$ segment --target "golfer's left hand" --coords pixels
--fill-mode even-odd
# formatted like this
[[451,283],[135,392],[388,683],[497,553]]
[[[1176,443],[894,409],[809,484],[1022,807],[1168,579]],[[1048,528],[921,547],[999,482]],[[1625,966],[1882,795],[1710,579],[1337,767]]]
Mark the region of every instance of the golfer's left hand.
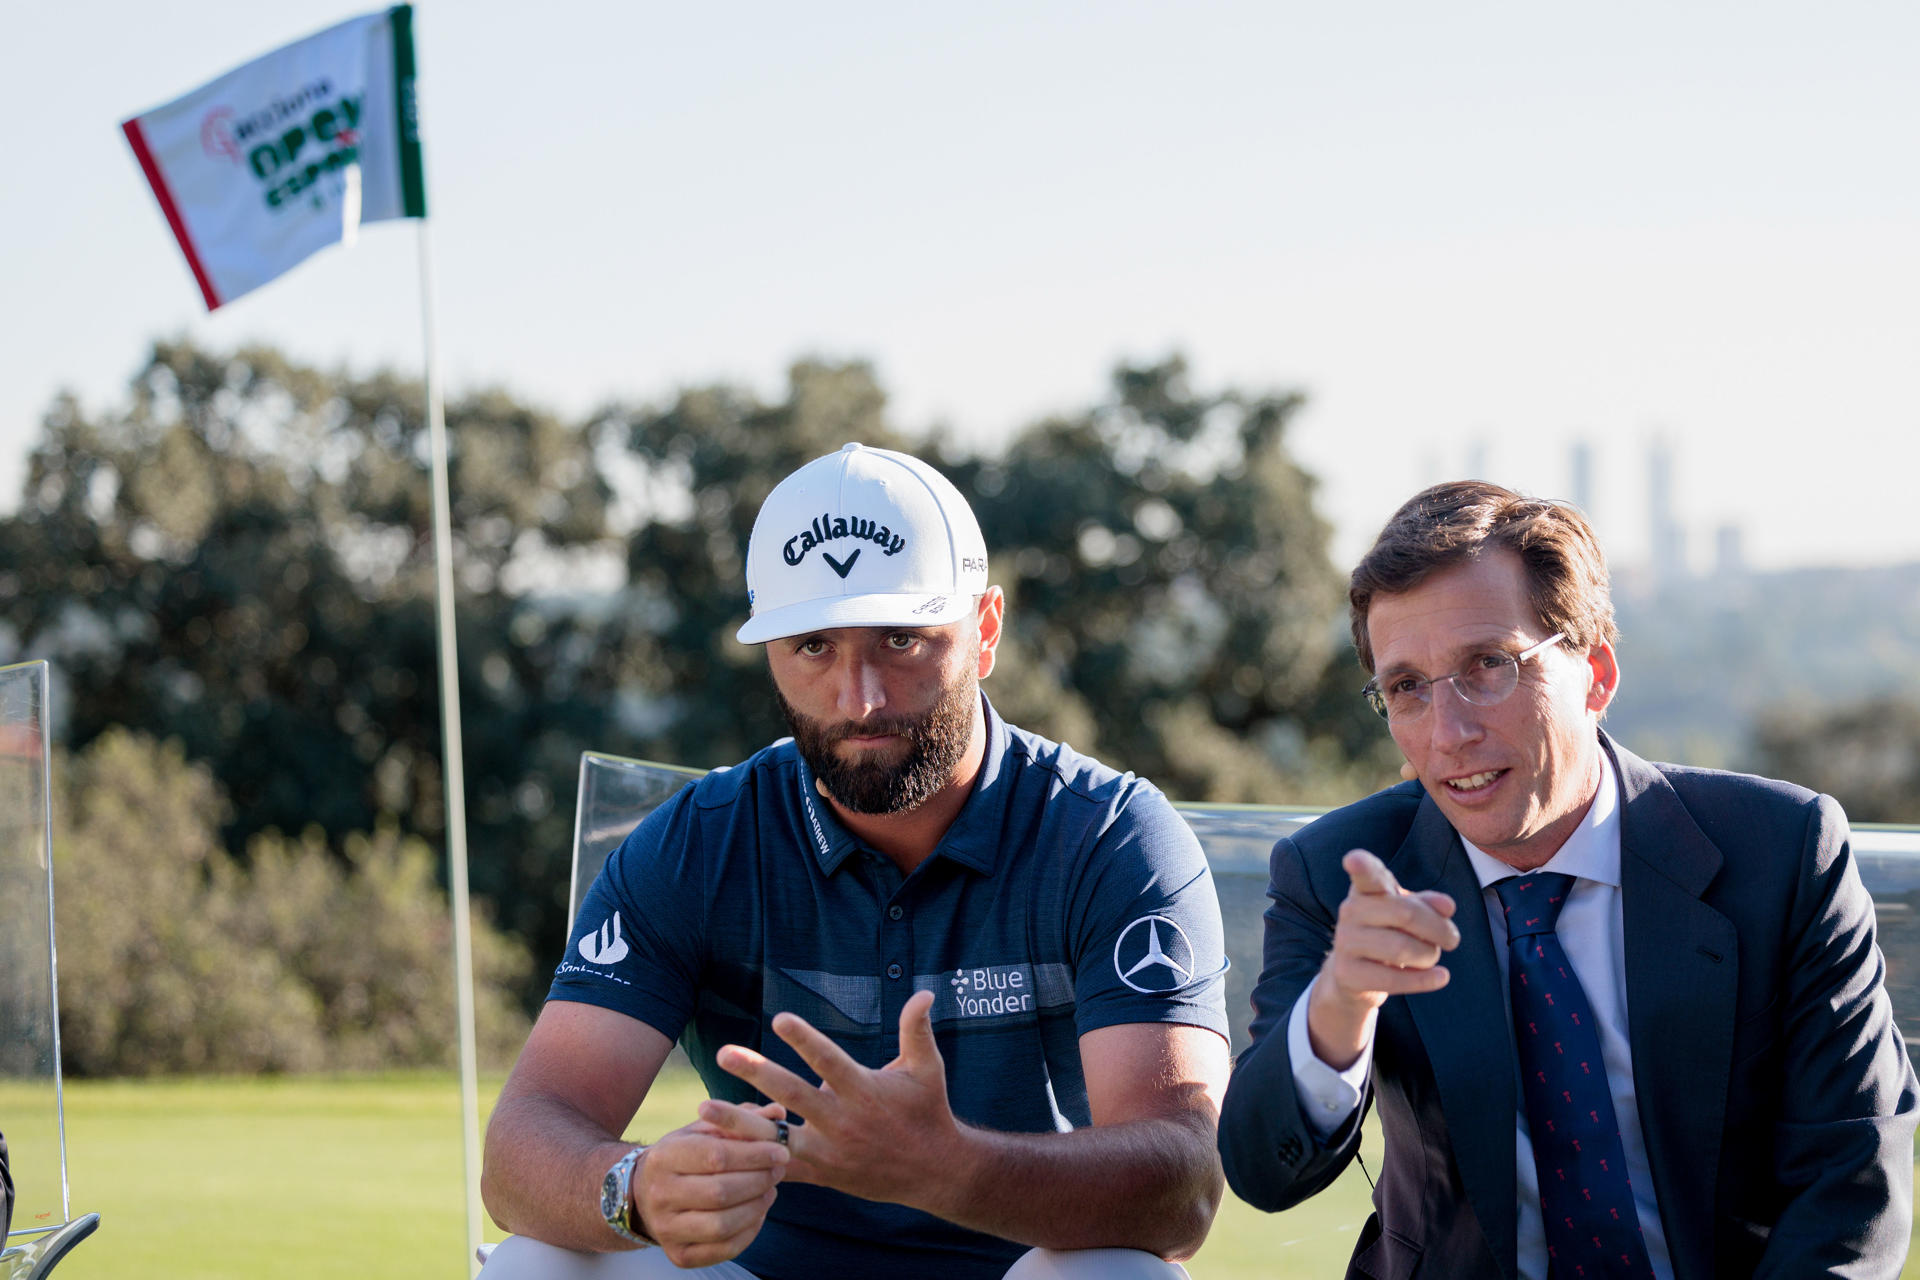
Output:
[[[805,1121],[788,1131],[792,1160],[785,1177],[787,1181],[820,1183],[868,1199],[929,1208],[943,1185],[951,1189],[965,1139],[948,1103],[943,1062],[931,1026],[932,992],[920,991],[902,1009],[899,1027],[900,1055],[877,1071],[863,1066],[803,1019],[787,1011],[776,1015],[771,1027],[822,1079],[818,1088],[754,1051],[733,1044],[720,1048],[717,1063]],[[710,1100],[700,1105],[700,1118],[733,1136],[761,1141],[774,1136],[775,1124],[752,1108]]]

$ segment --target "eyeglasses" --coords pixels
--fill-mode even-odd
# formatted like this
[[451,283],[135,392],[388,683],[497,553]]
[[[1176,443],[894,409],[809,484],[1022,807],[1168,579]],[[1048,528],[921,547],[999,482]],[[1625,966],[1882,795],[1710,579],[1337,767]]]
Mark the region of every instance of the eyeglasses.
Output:
[[1565,638],[1560,632],[1516,654],[1494,649],[1473,655],[1459,672],[1426,680],[1409,674],[1394,674],[1383,687],[1378,678],[1368,682],[1361,691],[1376,712],[1391,723],[1402,723],[1420,718],[1431,705],[1433,685],[1451,682],[1457,695],[1465,702],[1476,707],[1490,707],[1501,703],[1517,689],[1520,664],[1531,660]]

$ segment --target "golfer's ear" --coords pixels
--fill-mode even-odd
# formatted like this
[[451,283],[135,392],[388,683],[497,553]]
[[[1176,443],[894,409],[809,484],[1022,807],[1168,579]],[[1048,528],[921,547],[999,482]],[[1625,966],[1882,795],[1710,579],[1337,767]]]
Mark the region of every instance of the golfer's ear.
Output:
[[978,599],[976,606],[976,619],[979,627],[980,651],[977,669],[978,678],[985,679],[991,672],[995,664],[998,644],[1002,636],[1005,605],[1004,593],[997,587],[990,587]]

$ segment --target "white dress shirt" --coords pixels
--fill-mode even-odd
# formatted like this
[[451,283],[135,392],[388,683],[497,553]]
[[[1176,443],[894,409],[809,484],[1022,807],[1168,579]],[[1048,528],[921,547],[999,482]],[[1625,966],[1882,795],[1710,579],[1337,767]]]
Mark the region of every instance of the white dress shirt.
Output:
[[[1626,999],[1618,785],[1610,759],[1601,751],[1601,784],[1584,820],[1540,871],[1569,874],[1576,878],[1555,928],[1598,1021],[1602,1051],[1643,1235],[1657,1280],[1672,1280],[1673,1274],[1655,1195],[1634,1092]],[[1291,1011],[1287,1035],[1296,1089],[1305,1116],[1324,1140],[1357,1109],[1371,1064],[1374,1026],[1370,1019],[1361,1057],[1346,1071],[1336,1071],[1313,1054],[1306,1022],[1311,983]],[[1515,1061],[1517,1109],[1515,1127],[1518,1262],[1522,1280],[1547,1280],[1548,1262],[1534,1155]],[[1478,878],[1498,963],[1504,980],[1508,951],[1504,913],[1493,884],[1516,871],[1462,839]],[[1501,1000],[1511,1026],[1511,1001]]]

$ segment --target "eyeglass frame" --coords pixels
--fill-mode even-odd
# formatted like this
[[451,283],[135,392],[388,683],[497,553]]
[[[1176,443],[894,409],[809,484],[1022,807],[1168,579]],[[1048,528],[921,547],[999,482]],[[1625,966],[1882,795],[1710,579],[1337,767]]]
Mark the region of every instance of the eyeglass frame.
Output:
[[[1491,650],[1510,660],[1515,674],[1515,685],[1494,702],[1479,702],[1465,693],[1459,682],[1470,673],[1465,669],[1437,677],[1419,679],[1415,682],[1429,691],[1422,703],[1423,708],[1432,708],[1432,686],[1442,683],[1452,683],[1456,695],[1468,705],[1479,707],[1497,706],[1506,700],[1518,686],[1521,665],[1535,659],[1549,648],[1565,640],[1565,632],[1556,633],[1514,655],[1501,650]],[[1384,694],[1378,685],[1379,676],[1374,676],[1360,691],[1372,709],[1388,724],[1394,723],[1389,714]],[[1414,716],[1401,719],[1400,723],[1421,718]],[[1485,657],[1486,652],[1474,656]]]

